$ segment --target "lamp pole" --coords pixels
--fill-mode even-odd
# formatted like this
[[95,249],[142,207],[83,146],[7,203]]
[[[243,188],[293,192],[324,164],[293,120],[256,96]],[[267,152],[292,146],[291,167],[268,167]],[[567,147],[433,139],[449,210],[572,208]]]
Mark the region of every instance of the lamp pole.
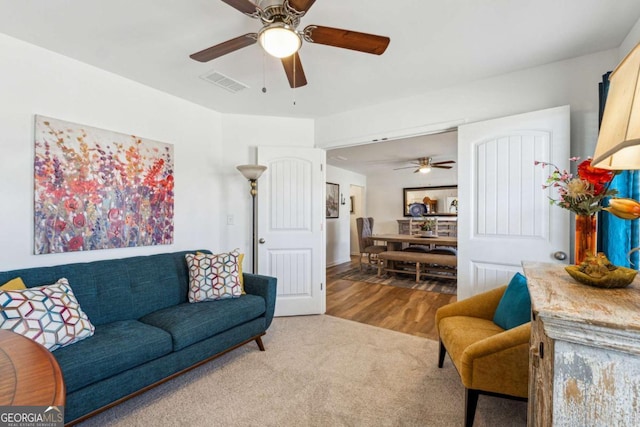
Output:
[[266,166],[256,165],[241,165],[236,167],[248,181],[249,180],[251,188],[250,193],[252,197],[252,273],[257,274],[258,272],[258,240],[257,236],[258,232],[258,221],[256,200],[258,192],[257,180],[267,168]]
[[250,179],[251,190],[250,191],[252,198],[252,264],[253,262],[252,271],[255,274],[257,274],[258,268],[258,259],[257,255],[258,249],[258,241],[257,234],[258,228],[257,219],[258,221],[256,199],[257,195],[257,179]]

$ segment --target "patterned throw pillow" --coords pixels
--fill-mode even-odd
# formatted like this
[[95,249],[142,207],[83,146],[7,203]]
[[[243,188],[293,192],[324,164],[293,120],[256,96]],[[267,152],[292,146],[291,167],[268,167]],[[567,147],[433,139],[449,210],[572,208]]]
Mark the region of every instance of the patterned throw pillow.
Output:
[[0,286],[0,290],[21,290],[26,289],[26,287],[23,281],[20,277],[18,277],[11,280]]
[[22,290],[0,291],[0,329],[10,330],[27,337],[41,344],[51,351],[89,337],[93,335],[95,328],[81,308],[66,278],[61,278],[55,284],[30,288]]
[[246,294],[244,287],[243,269],[244,253],[240,253],[238,260],[238,270],[239,280],[241,288],[241,294]]
[[[238,273],[239,281],[241,289],[241,294],[244,295],[246,294],[244,287],[243,266],[244,257],[245,253],[239,253],[238,260]],[[201,252],[196,252],[196,255],[200,255],[203,253]]]
[[189,291],[188,295],[190,303],[197,302],[222,299],[227,298],[236,298],[240,296],[242,291],[239,279],[239,252],[237,249],[229,253],[214,254],[214,255],[201,253],[193,254],[187,254],[185,257],[188,265],[189,273]]

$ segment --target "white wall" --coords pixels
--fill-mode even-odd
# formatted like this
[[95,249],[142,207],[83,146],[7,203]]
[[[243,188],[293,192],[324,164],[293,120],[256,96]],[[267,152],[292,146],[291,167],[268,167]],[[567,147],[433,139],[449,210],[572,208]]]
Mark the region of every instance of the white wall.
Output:
[[[593,154],[597,138],[598,120],[598,85],[604,73],[614,68],[622,55],[617,48],[606,51],[486,79],[344,113],[326,117],[316,120],[316,144],[325,149],[368,142],[386,137],[390,139],[449,128],[464,123],[468,123],[569,104],[571,108],[571,156],[587,157]],[[393,185],[396,175],[380,174],[367,176],[368,215],[376,218],[375,233],[397,232],[397,219],[401,217],[402,187],[417,186],[404,181]],[[457,179],[433,174],[429,179],[429,185],[448,185],[457,183]],[[629,35],[639,33],[635,28]],[[340,253],[345,250],[336,248]]]
[[[433,168],[428,174],[414,173],[414,169],[393,170],[394,166],[384,165],[378,168],[375,173],[367,174],[367,210],[369,215],[375,219],[374,232],[378,234],[398,232],[398,219],[406,219],[403,215],[403,188],[412,187],[442,186],[457,185],[457,162],[449,169]],[[427,155],[436,150],[446,151],[433,146],[435,140],[437,144],[443,144],[447,146],[446,155],[438,157],[437,161],[452,160],[457,160],[457,132],[451,132],[439,135],[436,140],[433,136],[424,137],[424,146],[423,155]],[[448,211],[440,205],[439,211]]]
[[568,104],[571,108],[571,125],[572,155],[584,157],[592,155],[597,137],[598,115],[598,83],[605,72],[613,69],[619,60],[618,48],[473,82],[340,114],[321,118],[316,121],[316,144],[324,148],[338,147],[358,141],[369,141],[373,138],[391,137],[404,134],[412,135],[420,129],[449,127],[452,123],[473,122]]
[[398,219],[408,219],[403,216],[403,188],[408,187],[438,186],[449,185],[457,185],[457,169],[450,170],[440,169],[433,169],[428,175],[409,173],[402,175],[390,172],[382,172],[378,174],[367,176],[367,201],[368,215],[375,219],[374,230],[375,234],[398,233]]
[[[257,157],[257,146],[273,146],[278,147],[295,146],[312,148],[314,144],[314,130],[313,121],[308,119],[290,119],[286,118],[239,115],[223,115],[222,126],[222,135],[224,155],[220,157],[216,169],[219,181],[222,185],[220,203],[220,213],[223,223],[221,233],[221,241],[227,242],[229,248],[240,248],[245,251],[244,267],[246,271],[251,271],[250,267],[253,263],[252,258],[252,214],[250,188],[249,184],[236,169],[237,164],[255,164]],[[227,216],[233,216],[233,225],[227,224]],[[258,197],[260,197],[260,180],[258,180]]]
[[640,41],[640,19],[639,19],[624,40],[619,49],[619,59],[622,60]]
[[[313,146],[313,121],[258,117],[226,116],[85,64],[0,34],[0,131],[0,199],[3,205],[0,211],[0,270],[147,254],[186,249],[203,248],[220,251],[239,247],[250,250],[250,219],[246,220],[246,213],[251,211],[247,181],[235,169],[235,165],[252,162],[254,158],[250,146],[287,144]],[[35,113],[113,131],[131,134],[174,144],[175,172],[175,232],[173,245],[33,256],[33,201],[34,117]],[[226,226],[226,213],[236,214],[235,226]],[[282,128],[288,129],[283,138]],[[250,256],[245,265],[251,265]]]
[[[363,187],[367,187],[367,181],[366,176],[349,171],[329,165],[327,164],[326,177],[327,182],[339,184],[340,193],[345,197],[345,204],[339,206],[339,217],[335,219],[328,218],[326,224],[326,259],[327,266],[330,266],[350,261],[350,236],[351,218],[349,200],[352,185]],[[366,200],[362,205],[366,207]],[[362,215],[368,214],[363,211]]]

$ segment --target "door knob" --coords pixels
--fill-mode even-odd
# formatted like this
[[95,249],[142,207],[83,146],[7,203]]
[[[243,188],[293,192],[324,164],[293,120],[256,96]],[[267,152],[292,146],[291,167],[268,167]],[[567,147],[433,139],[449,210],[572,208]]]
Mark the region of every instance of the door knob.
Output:
[[567,259],[567,255],[565,252],[561,251],[558,251],[553,254],[553,257],[558,260],[562,261]]
[[263,244],[267,241],[263,238],[260,238],[259,241],[260,244]]

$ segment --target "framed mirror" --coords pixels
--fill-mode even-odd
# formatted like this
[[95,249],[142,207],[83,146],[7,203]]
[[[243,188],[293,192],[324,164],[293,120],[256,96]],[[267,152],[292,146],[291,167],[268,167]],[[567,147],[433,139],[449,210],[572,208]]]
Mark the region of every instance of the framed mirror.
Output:
[[[408,217],[414,216],[411,211],[413,209],[414,211],[421,210],[423,215],[457,215],[458,207],[458,194],[457,185],[449,186],[415,187],[403,188],[403,216]],[[423,206],[412,208],[412,204],[418,204]]]

